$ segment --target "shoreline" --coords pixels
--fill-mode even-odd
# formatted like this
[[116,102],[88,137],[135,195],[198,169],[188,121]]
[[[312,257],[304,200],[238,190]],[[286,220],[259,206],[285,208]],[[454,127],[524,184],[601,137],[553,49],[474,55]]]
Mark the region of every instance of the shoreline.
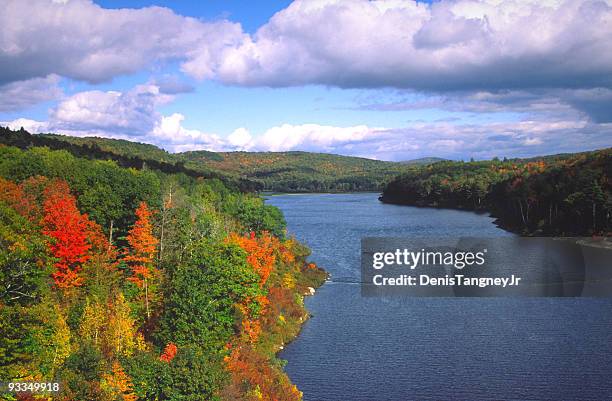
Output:
[[[401,206],[405,206],[421,208],[441,209],[470,212],[482,215],[484,214],[493,219],[492,224],[507,232],[521,236],[536,236],[544,233],[528,232],[515,226],[506,224],[501,218],[497,216],[491,211],[487,209],[474,209],[456,206],[443,206],[428,204],[420,204],[405,202],[401,200],[395,200],[385,199],[384,194],[377,198],[379,202],[386,204]],[[549,235],[541,235],[544,236],[551,236]]]

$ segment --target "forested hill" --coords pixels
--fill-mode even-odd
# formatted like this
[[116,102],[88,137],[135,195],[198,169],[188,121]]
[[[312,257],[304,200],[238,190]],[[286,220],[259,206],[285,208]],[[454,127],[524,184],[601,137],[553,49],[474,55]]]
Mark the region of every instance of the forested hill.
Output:
[[[57,401],[96,400],[188,401],[195,400],[246,401],[256,399],[299,401],[302,393],[288,379],[276,354],[280,347],[293,339],[308,316],[303,304],[304,294],[324,281],[325,273],[306,260],[309,250],[293,238],[286,238],[283,215],[255,194],[242,192],[215,178],[155,168],[126,168],[111,159],[95,160],[95,152],[77,156],[67,149],[55,150],[31,144],[22,148],[0,144],[0,381],[59,383],[51,397]],[[28,394],[15,397],[8,392],[2,399],[13,401],[39,398]],[[76,145],[74,152],[87,150]]]
[[204,164],[193,164],[187,166],[174,155],[163,150],[153,145],[145,144],[123,140],[92,137],[84,138],[50,134],[39,134],[33,135],[22,129],[14,131],[5,127],[0,127],[0,144],[14,146],[24,150],[33,147],[47,147],[54,150],[65,150],[75,156],[95,160],[113,160],[121,167],[141,169],[151,168],[168,174],[181,173],[196,178],[217,178],[229,186],[244,191],[256,191],[261,189],[261,185],[256,182],[214,170]]
[[[197,151],[181,153],[169,153],[153,145],[132,142],[123,140],[93,137],[84,138],[50,134],[32,135],[23,130],[14,131],[0,127],[0,143],[25,149],[31,146],[45,146],[51,149],[64,149],[76,156],[94,159],[115,160],[120,166],[138,168],[149,167],[169,173],[182,173],[195,177],[211,177],[218,178],[230,185],[246,191],[265,190],[283,192],[319,192],[380,191],[388,181],[412,166],[405,164],[329,154],[302,152],[229,152],[219,153],[207,151]],[[430,160],[419,160],[417,164],[428,164]],[[439,160],[431,157],[431,162]]]
[[319,192],[374,191],[381,190],[387,182],[401,172],[406,170],[406,166],[398,163],[329,154],[294,151],[290,152],[234,152],[216,153],[195,151],[197,152],[187,152],[177,155],[187,166],[204,164],[216,170],[237,175],[262,184],[264,190],[284,192]]
[[547,156],[539,158],[469,162],[441,162],[418,169],[411,170],[397,177],[386,186],[380,199],[384,202],[411,205],[490,211],[502,227],[519,233],[540,235],[611,235],[612,229],[612,148],[590,152]]

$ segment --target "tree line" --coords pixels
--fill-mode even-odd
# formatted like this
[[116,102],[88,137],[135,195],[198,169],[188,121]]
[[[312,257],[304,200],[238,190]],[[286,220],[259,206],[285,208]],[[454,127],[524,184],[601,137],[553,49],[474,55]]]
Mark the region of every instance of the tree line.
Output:
[[122,140],[109,140],[101,138],[79,138],[49,134],[41,134],[33,135],[23,129],[15,130],[0,126],[0,143],[22,149],[27,149],[31,147],[45,147],[55,150],[65,150],[75,156],[95,160],[112,160],[122,167],[139,169],[143,170],[148,168],[170,174],[176,174],[180,173],[195,178],[217,178],[230,187],[243,191],[252,192],[261,189],[258,183],[247,179],[234,177],[208,168],[203,164],[186,167],[184,161],[176,160],[174,156],[152,145],[137,144]]
[[415,168],[397,177],[384,188],[381,198],[382,202],[422,206],[455,208],[491,212],[501,227],[527,235],[609,235],[612,231],[612,200],[610,179],[612,172],[612,148],[598,151],[561,155],[525,160],[498,160],[470,162],[442,162],[419,168]]

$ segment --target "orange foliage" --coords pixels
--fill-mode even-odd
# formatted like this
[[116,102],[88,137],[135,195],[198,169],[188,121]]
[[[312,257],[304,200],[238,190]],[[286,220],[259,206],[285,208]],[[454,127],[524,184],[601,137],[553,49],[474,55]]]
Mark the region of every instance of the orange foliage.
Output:
[[78,210],[76,199],[71,193],[68,185],[65,181],[57,179],[49,179],[43,176],[29,177],[18,185],[8,180],[0,178],[0,201],[4,201],[17,212],[42,228],[42,232],[50,238],[49,248],[52,254],[57,260],[52,276],[57,287],[65,289],[82,285],[83,278],[78,275],[84,264],[93,256],[102,256],[108,261],[114,257],[114,248],[110,246],[100,226]]
[[291,238],[282,243],[279,247],[280,257],[282,262],[286,264],[290,264],[295,262],[295,257],[294,248],[296,244],[295,239]]
[[7,205],[16,211],[16,212],[32,221],[36,221],[38,216],[40,215],[40,209],[37,204],[35,198],[30,194],[24,191],[23,185],[18,185],[11,181],[1,178],[0,179],[0,201],[4,201]]
[[102,376],[105,381],[107,386],[115,392],[118,393],[123,401],[137,401],[138,397],[133,393],[133,384],[131,379],[127,373],[123,369],[119,363],[115,361],[112,366],[112,374],[106,374]]
[[295,385],[291,384],[281,371],[272,367],[266,357],[259,354],[250,347],[243,348],[235,348],[231,350],[230,355],[225,358],[226,367],[230,371],[232,380],[231,385],[235,388],[240,389],[244,388],[245,383],[248,386],[247,399],[252,400],[275,401],[301,401],[302,395]]
[[153,234],[153,227],[151,221],[152,212],[148,208],[147,204],[143,200],[135,212],[137,219],[133,227],[129,232],[127,236],[127,240],[130,246],[130,248],[123,260],[129,265],[133,275],[128,279],[142,288],[145,279],[152,277],[152,267],[157,248],[158,241]]
[[[242,248],[247,254],[247,262],[260,277],[260,285],[263,289],[274,267],[276,260],[276,254],[280,247],[280,241],[275,237],[266,232],[264,232],[258,237],[253,233],[243,236],[233,233],[228,238],[228,242],[236,244]],[[243,331],[248,337],[251,342],[255,342],[258,338],[261,332],[261,326],[259,321],[251,316],[252,315],[246,305],[237,305],[245,317],[242,321],[242,327]],[[266,296],[261,296],[256,299],[264,311],[269,302]]]
[[176,355],[178,351],[178,348],[173,342],[169,343],[165,346],[164,350],[159,359],[164,362],[169,363],[173,360]]
[[250,342],[254,342],[258,339],[261,332],[261,326],[260,322],[256,319],[255,320],[251,319],[243,319],[241,323],[243,332],[248,335]]
[[260,276],[260,287],[264,286],[274,266],[276,259],[275,252],[278,248],[280,243],[278,239],[267,232],[263,232],[258,238],[252,231],[249,236],[241,236],[234,233],[230,234],[228,241],[241,247],[247,254],[247,261]]

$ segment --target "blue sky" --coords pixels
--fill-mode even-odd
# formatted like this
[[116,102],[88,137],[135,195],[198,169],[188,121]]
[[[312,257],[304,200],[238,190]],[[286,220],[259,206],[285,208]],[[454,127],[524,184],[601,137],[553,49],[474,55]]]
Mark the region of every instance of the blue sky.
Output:
[[456,159],[529,156],[612,147],[612,29],[604,23],[612,16],[610,1],[544,1],[443,0],[435,3],[385,0],[372,3],[366,0],[246,1],[141,1],[35,0],[26,7],[20,1],[9,1],[0,25],[0,120],[11,127],[81,136],[103,136],[152,143],[173,152],[198,149],[221,151],[241,150],[264,151],[307,150],[393,160],[438,156]]

